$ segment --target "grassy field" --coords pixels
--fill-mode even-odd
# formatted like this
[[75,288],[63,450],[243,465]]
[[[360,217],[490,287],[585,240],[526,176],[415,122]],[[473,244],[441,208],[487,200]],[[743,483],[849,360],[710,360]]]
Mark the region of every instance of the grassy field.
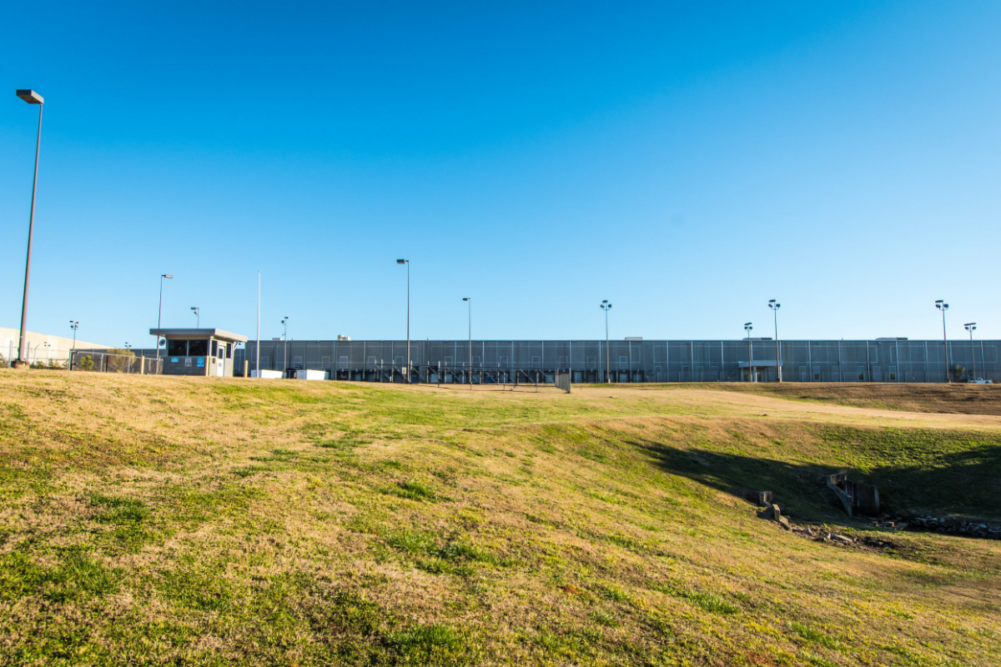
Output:
[[[847,520],[823,486],[823,474],[847,469],[853,478],[875,483],[893,513],[927,512],[1001,518],[1001,395],[994,387],[720,386],[586,387],[569,395],[380,385],[0,371],[0,665],[996,665],[1001,651],[1001,543],[924,533],[896,533]],[[797,523],[887,546],[842,546],[809,539],[759,517],[745,493],[769,489]]]

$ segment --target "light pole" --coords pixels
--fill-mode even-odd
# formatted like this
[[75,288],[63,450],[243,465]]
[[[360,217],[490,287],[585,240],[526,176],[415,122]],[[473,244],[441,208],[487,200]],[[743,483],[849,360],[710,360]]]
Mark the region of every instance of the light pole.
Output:
[[774,298],[768,301],[770,308],[773,310],[775,326],[775,338],[776,354],[777,374],[778,382],[782,383],[782,369],[780,347],[777,326],[777,314],[781,305]]
[[755,382],[755,378],[753,368],[753,344],[751,338],[751,332],[753,327],[751,322],[747,322],[744,326],[747,338],[749,351],[748,373],[749,381],[751,382]]
[[287,373],[288,369],[287,356],[287,321],[289,320],[289,316],[284,316],[280,323],[284,326],[283,335],[283,378]]
[[945,349],[946,369],[946,381],[947,383],[951,382],[949,368],[950,364],[949,351],[946,332],[946,320],[945,315],[950,305],[942,300],[936,300],[935,302],[936,308],[940,310],[942,314],[943,332],[944,345]]
[[405,376],[407,383],[410,383],[410,375],[409,375],[411,363],[410,350],[410,261],[407,259],[397,259],[397,265],[406,265],[407,269],[407,366]]
[[976,381],[977,379],[975,355],[975,351],[973,339],[973,332],[977,329],[975,321],[964,325],[964,328],[970,333],[971,355],[973,366],[973,380]]
[[472,355],[471,332],[471,297],[464,297],[463,301],[467,302],[468,306],[468,338],[469,342],[468,355],[469,376],[468,381],[472,389]]
[[70,326],[73,331],[73,342],[71,350],[71,354],[69,362],[69,370],[72,370],[73,362],[75,354],[75,347],[78,325],[79,327],[79,321],[70,320]]
[[[173,279],[173,274],[161,274],[160,279],[159,301],[158,310],[158,318],[157,329],[161,329],[162,311],[162,304],[163,282],[164,279]],[[157,334],[156,339],[157,361],[157,367],[159,367],[159,363],[160,353],[159,349],[160,345],[160,335]]]
[[196,328],[200,328],[200,308],[198,307],[191,307],[191,311],[196,315]]
[[610,374],[609,351],[609,340],[608,317],[608,311],[612,308],[612,304],[607,300],[603,300],[599,307],[605,312],[606,336],[606,383],[610,383]]
[[258,289],[257,312],[257,336],[255,348],[255,370],[257,374],[257,379],[261,379],[260,364],[260,329],[261,307],[261,272],[259,269],[258,274]]
[[39,113],[32,192],[32,196],[29,220],[29,231],[27,247],[26,264],[20,327],[18,357],[13,366],[18,367],[27,365],[25,359],[26,333],[26,315],[28,303],[31,257],[33,234],[33,220],[36,197],[36,192],[41,132],[42,114],[44,99],[34,91],[29,89],[17,89],[15,95],[27,103],[39,105]]

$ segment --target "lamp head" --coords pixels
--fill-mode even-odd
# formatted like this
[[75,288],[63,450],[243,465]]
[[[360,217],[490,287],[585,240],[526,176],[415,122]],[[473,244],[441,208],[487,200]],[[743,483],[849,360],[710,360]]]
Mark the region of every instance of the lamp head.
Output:
[[472,301],[471,300],[471,298],[469,297],[465,297],[461,299],[466,302]]
[[43,97],[36,92],[30,89],[17,89],[15,95],[27,103],[32,104],[37,104],[42,105],[44,101]]
[[172,274],[162,274],[162,278],[170,279],[174,278]]
[[406,259],[397,259],[397,264],[401,265],[406,264],[410,261]]

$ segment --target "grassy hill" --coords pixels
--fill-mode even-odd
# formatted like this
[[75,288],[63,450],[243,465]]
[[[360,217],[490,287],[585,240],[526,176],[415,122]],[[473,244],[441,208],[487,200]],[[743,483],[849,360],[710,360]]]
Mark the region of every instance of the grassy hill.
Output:
[[[1001,647],[1001,543],[922,533],[893,533],[848,520],[824,489],[822,475],[841,470],[877,485],[892,511],[1001,517],[1001,396],[990,387],[936,388],[866,387],[864,397],[804,395],[805,388],[589,387],[569,395],[335,383],[306,383],[1,371],[0,376],[0,665],[425,665],[993,665]],[[795,522],[888,546],[842,546],[809,539],[763,519],[743,495],[770,489]],[[975,414],[939,414],[942,405],[969,394],[980,405]]]

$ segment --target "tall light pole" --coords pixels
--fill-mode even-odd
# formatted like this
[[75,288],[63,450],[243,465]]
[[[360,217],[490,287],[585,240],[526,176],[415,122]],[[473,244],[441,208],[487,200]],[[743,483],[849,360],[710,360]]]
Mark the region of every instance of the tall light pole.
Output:
[[945,315],[950,305],[942,300],[936,300],[935,302],[936,308],[940,310],[942,314],[943,336],[945,349],[946,367],[946,381],[947,383],[951,381],[950,377],[949,368],[950,364],[949,351],[946,332],[946,320]]
[[287,362],[287,322],[290,318],[288,316],[284,316],[280,323],[284,326],[283,335],[283,378],[287,373],[287,371],[289,366]]
[[[173,274],[161,274],[160,279],[158,314],[157,329],[161,329],[162,311],[162,304],[163,282],[164,279],[173,279]],[[157,334],[156,339],[157,361],[157,366],[159,369],[159,363],[160,353],[159,349],[160,345],[160,335]]]
[[397,259],[397,265],[406,265],[407,269],[407,364],[405,376],[407,383],[410,383],[410,370],[411,366],[410,347],[410,261],[407,259]]
[[472,355],[471,332],[471,297],[464,297],[463,301],[467,302],[468,306],[468,341],[469,339],[468,357],[469,375],[468,382],[472,387]]
[[775,338],[776,354],[777,374],[778,382],[782,383],[782,369],[780,347],[777,326],[777,314],[781,305],[775,299],[771,299],[768,303],[770,308],[773,310],[775,326]]
[[753,327],[751,322],[746,322],[744,326],[748,343],[749,353],[748,371],[749,381],[751,382],[755,382],[753,367],[753,346],[751,338],[751,332]]
[[609,339],[608,316],[608,311],[612,308],[612,304],[607,300],[603,300],[599,307],[605,312],[606,336],[606,374],[605,378],[607,383],[610,383],[610,374],[609,351]]
[[964,324],[964,328],[969,332],[970,336],[971,350],[971,354],[973,365],[973,380],[976,381],[977,377],[976,369],[975,352],[974,344],[973,339],[973,333],[976,329],[976,322]]
[[198,307],[191,307],[191,311],[196,315],[196,328],[200,328],[200,308]]
[[31,257],[33,234],[33,220],[36,197],[36,193],[42,118],[42,112],[44,104],[44,98],[31,89],[17,89],[15,95],[27,103],[39,105],[39,113],[32,193],[29,221],[29,231],[27,247],[26,264],[20,327],[18,357],[14,364],[15,368],[29,364],[25,359],[26,333],[26,316],[28,303]]
[[69,362],[69,370],[72,370],[72,367],[75,354],[75,347],[78,325],[79,327],[79,321],[70,320],[70,326],[73,331],[73,342],[71,350],[71,354]]
[[257,379],[261,379],[260,366],[260,330],[261,308],[261,272],[259,269],[258,274],[258,284],[257,333],[257,337],[255,349],[255,370],[257,374]]

